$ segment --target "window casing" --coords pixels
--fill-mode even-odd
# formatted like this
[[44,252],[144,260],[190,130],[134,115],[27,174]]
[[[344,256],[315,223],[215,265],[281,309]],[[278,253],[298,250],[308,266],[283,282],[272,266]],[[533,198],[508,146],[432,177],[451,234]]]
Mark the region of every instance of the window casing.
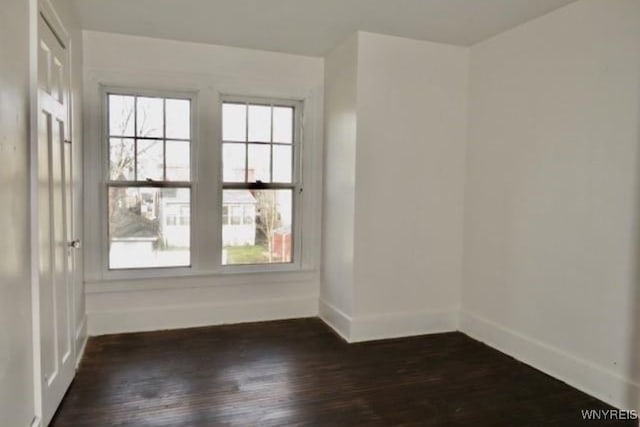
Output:
[[[195,156],[198,132],[209,132],[197,127],[196,118],[199,112],[210,110],[208,106],[199,111],[195,92],[153,91],[116,87],[103,87],[101,91],[103,103],[103,184],[103,241],[104,278],[112,280],[139,278],[168,277],[232,273],[249,273],[298,271],[303,268],[301,245],[302,225],[300,209],[302,194],[302,101],[221,96],[217,114],[212,115],[222,123],[224,103],[251,105],[287,109],[291,112],[290,141],[285,141],[276,133],[283,130],[272,129],[268,140],[257,141],[248,138],[242,142],[246,148],[245,162],[252,157],[248,147],[269,147],[269,167],[260,171],[262,179],[256,179],[256,175],[249,176],[250,170],[259,168],[260,162],[252,161],[250,169],[243,165],[244,180],[224,180],[224,167],[223,150],[226,143],[241,143],[208,137],[205,146],[196,151],[208,154]],[[158,201],[165,201],[164,226],[171,229],[174,243],[178,232],[180,237],[176,243],[186,249],[181,253],[140,262],[140,247],[130,251],[133,256],[112,257],[113,243],[123,245],[122,235],[115,235],[109,212],[113,205],[113,192],[134,193],[134,197],[120,197],[120,200],[134,200],[137,204],[133,209],[138,216],[161,217],[157,210]],[[246,190],[283,192],[288,198],[287,230],[278,230],[272,238],[271,258],[263,252],[259,263],[250,257],[257,253],[249,250],[239,262],[230,262],[223,244],[224,224],[240,229],[257,243],[268,243],[254,232],[261,220],[257,206],[244,203],[226,206],[223,202],[224,191]],[[131,97],[135,107],[139,98],[159,99],[166,104],[167,100],[183,100],[189,102],[189,137],[175,135],[175,126],[166,126],[166,115],[171,109],[163,105],[163,130],[146,133],[136,122],[124,131],[111,131],[110,96]],[[128,152],[133,161],[126,164],[115,174],[112,167],[111,139],[130,140]],[[159,236],[138,236],[136,243],[147,251],[163,249]],[[190,143],[189,153],[176,156],[171,144]],[[283,170],[273,162],[284,157],[277,150],[290,151],[285,155],[287,167]],[[218,187],[205,184],[211,180],[212,175],[218,175],[219,183]],[[148,158],[155,159],[158,165],[149,164]],[[213,234],[203,233],[205,229],[218,231]],[[282,220],[270,229],[281,228]],[[155,151],[152,142],[163,148]],[[181,157],[189,160],[180,163]]]
[[192,183],[193,99],[189,96],[114,90],[105,90],[106,114],[106,181],[107,265],[109,270],[191,267],[191,221]]
[[221,179],[222,223],[221,262],[223,266],[267,266],[272,269],[276,265],[296,264],[300,255],[299,203],[302,190],[300,161],[301,147],[301,103],[296,101],[234,97],[222,97],[222,164]]

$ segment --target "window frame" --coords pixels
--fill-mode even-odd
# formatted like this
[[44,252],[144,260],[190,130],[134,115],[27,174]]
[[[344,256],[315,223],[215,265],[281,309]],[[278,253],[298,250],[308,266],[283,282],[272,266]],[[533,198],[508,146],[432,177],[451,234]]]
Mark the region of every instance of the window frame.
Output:
[[[103,272],[106,277],[116,278],[180,276],[189,274],[195,270],[197,257],[194,252],[196,232],[195,228],[197,213],[193,206],[196,192],[197,165],[195,161],[197,145],[197,93],[190,91],[160,90],[129,87],[101,85],[100,89],[102,130],[101,134],[102,172],[101,176],[100,213],[102,217],[102,254]],[[189,155],[190,169],[189,181],[166,181],[166,157],[163,162],[164,180],[160,181],[138,181],[134,171],[133,181],[111,180],[110,170],[109,95],[190,100],[190,151]],[[189,264],[182,266],[166,266],[111,268],[110,262],[109,245],[110,234],[109,229],[108,206],[109,188],[157,188],[161,190],[167,188],[185,188],[189,190],[190,196],[190,235]],[[166,137],[166,123],[163,123],[164,136],[160,138],[151,138],[165,142],[162,153],[166,156],[166,141],[176,139]],[[134,121],[134,135],[130,138],[136,140],[137,128]],[[134,147],[134,156],[138,155]]]
[[[303,193],[304,126],[304,101],[294,99],[225,94],[220,94],[218,106],[219,110],[219,144],[218,148],[219,162],[217,197],[218,203],[218,221],[217,264],[223,273],[250,273],[300,271],[302,267],[302,201]],[[231,182],[225,183],[223,165],[223,149],[224,145],[222,124],[223,120],[223,107],[224,103],[251,105],[259,105],[275,107],[293,107],[293,128],[291,144],[268,142],[255,142],[273,147],[275,145],[286,145],[292,147],[292,178],[291,183],[270,183]],[[222,263],[223,247],[222,237],[223,218],[223,193],[225,189],[231,190],[236,189],[274,190],[283,189],[292,190],[292,221],[291,228],[293,235],[291,239],[291,261],[284,263],[226,264]],[[255,143],[249,140],[247,121],[247,132],[245,141],[229,141],[238,144],[245,144],[247,152],[250,143]],[[271,163],[270,170],[273,179],[273,167]]]
[[[307,156],[317,152],[315,145],[319,140],[316,118],[319,110],[317,94],[283,92],[275,96],[255,96],[247,92],[211,90],[208,85],[168,85],[163,82],[149,88],[143,80],[120,79],[109,75],[100,77],[94,95],[97,107],[92,118],[96,131],[87,131],[97,140],[96,149],[91,148],[88,152],[96,166],[95,172],[87,170],[91,186],[95,185],[98,229],[95,240],[86,244],[96,248],[88,257],[99,273],[89,277],[89,282],[104,282],[127,284],[141,290],[172,287],[166,280],[190,278],[198,283],[206,277],[217,277],[215,284],[236,282],[251,277],[260,277],[269,283],[275,277],[283,279],[291,274],[306,274],[317,269],[315,258],[319,250],[312,239],[317,233],[317,216],[309,210],[319,202],[316,179],[321,179],[313,162],[304,167],[302,163],[312,161]],[[146,267],[126,269],[109,269],[109,244],[107,208],[109,173],[108,114],[108,93],[112,94],[191,99],[191,242],[191,267]],[[230,99],[259,104],[270,103],[294,107],[294,140],[298,151],[292,156],[295,162],[292,177],[298,184],[293,192],[292,239],[292,263],[222,265],[222,250],[222,102]],[[303,193],[303,179],[308,179],[312,186],[312,194]],[[207,185],[200,185],[201,175],[207,176]],[[311,149],[310,153],[305,147],[309,141]],[[305,128],[309,128],[312,134],[306,135]],[[201,145],[203,137],[207,141],[206,146]],[[309,232],[312,240],[302,234]],[[306,114],[308,107],[312,116]]]

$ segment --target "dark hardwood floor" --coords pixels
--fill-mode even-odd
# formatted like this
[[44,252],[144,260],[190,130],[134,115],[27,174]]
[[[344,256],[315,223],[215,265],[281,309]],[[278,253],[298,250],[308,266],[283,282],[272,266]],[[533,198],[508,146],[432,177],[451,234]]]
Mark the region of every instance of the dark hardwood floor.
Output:
[[278,426],[299,425],[322,426],[529,426],[638,425],[633,422],[591,422],[582,420],[581,409],[610,409],[607,405],[460,333],[451,333],[347,345],[317,318],[169,331],[105,336],[90,339],[79,371],[52,424],[57,427],[70,426]]

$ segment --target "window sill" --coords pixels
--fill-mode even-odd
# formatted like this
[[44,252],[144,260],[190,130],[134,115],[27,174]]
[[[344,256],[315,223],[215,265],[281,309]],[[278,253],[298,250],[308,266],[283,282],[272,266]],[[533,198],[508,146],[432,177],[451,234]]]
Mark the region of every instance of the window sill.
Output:
[[296,266],[288,266],[290,269],[241,271],[237,269],[222,269],[218,271],[193,271],[185,269],[174,270],[170,273],[166,272],[163,274],[142,276],[129,274],[125,276],[115,276],[85,280],[85,294],[96,294],[118,292],[128,292],[152,290],[202,288],[224,286],[240,286],[300,282],[308,282],[316,280],[319,271],[314,268],[300,268]]

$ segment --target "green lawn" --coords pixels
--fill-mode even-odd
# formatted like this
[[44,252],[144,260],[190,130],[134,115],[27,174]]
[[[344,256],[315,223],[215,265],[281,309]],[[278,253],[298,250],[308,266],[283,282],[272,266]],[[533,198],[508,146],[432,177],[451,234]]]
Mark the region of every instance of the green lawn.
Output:
[[264,247],[256,245],[254,246],[247,245],[243,246],[231,246],[225,247],[227,254],[227,262],[230,264],[247,264],[268,262],[268,254]]

